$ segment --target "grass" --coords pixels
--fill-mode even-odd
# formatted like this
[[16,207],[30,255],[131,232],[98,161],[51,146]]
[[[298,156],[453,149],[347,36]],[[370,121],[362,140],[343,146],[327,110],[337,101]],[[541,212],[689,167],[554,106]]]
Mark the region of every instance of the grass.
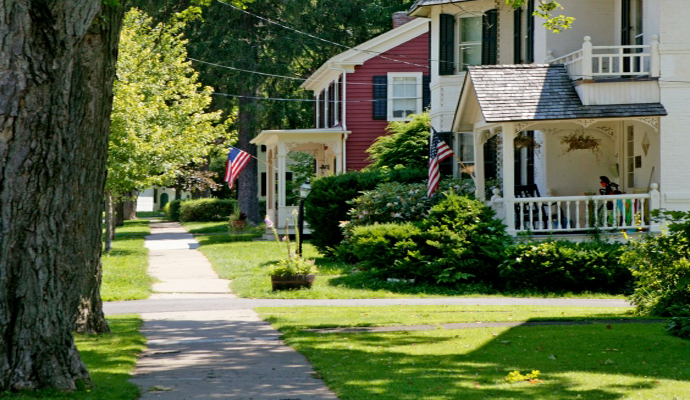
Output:
[[103,255],[103,280],[101,288],[101,294],[103,301],[111,301],[145,299],[151,294],[151,286],[154,280],[147,274],[148,262],[148,251],[144,246],[144,237],[150,234],[148,221],[142,220],[125,221],[125,226],[116,229],[116,236],[111,252]]
[[140,394],[139,388],[128,380],[135,366],[138,354],[145,348],[145,338],[138,332],[142,322],[138,317],[130,315],[120,315],[107,318],[113,333],[95,336],[75,335],[75,341],[81,356],[89,371],[93,384],[92,388],[69,393],[51,390],[47,391],[12,393],[0,392],[0,399],[59,399],[82,400],[133,400],[138,398]]
[[163,218],[165,217],[165,213],[161,210],[159,211],[150,211],[136,212],[137,219],[138,218]]
[[[625,310],[603,308],[507,307],[450,306],[446,307],[421,307],[400,306],[354,309],[328,307],[292,308],[261,308],[260,313],[283,332],[285,341],[307,357],[317,372],[342,400],[388,399],[393,400],[510,399],[688,399],[690,391],[690,342],[665,334],[663,324],[611,324],[542,326],[369,333],[328,333],[308,332],[301,329],[329,326],[355,326],[377,324],[423,323],[434,322],[509,321],[551,319],[563,320],[610,317],[627,318]],[[538,381],[509,383],[505,378],[514,370],[526,374],[540,370]]]
[[[624,297],[604,294],[591,294],[501,293],[483,285],[467,285],[455,287],[449,287],[426,284],[393,283],[374,278],[369,273],[360,273],[352,274],[353,267],[325,257],[307,242],[303,245],[305,258],[315,259],[319,272],[313,287],[309,289],[272,292],[269,274],[270,265],[288,256],[285,243],[278,244],[274,241],[251,241],[256,236],[248,232],[241,235],[227,233],[196,236],[201,245],[200,249],[207,257],[221,278],[234,280],[231,285],[234,293],[242,297],[253,298],[285,298],[336,299],[437,297],[448,296],[491,296],[617,298]],[[197,234],[219,228],[219,223],[184,223],[185,227],[192,232]]]

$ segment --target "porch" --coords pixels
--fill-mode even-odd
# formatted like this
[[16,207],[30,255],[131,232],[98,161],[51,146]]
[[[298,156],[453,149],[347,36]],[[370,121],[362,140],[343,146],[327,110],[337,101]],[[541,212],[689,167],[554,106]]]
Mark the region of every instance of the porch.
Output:
[[[279,230],[293,233],[295,224],[293,213],[297,213],[298,205],[296,201],[291,201],[288,191],[288,183],[287,178],[289,170],[288,154],[292,152],[301,152],[311,154],[314,160],[314,172],[317,177],[341,173],[344,169],[344,148],[346,139],[350,132],[344,130],[340,127],[335,128],[288,130],[264,130],[250,142],[258,146],[266,146],[266,214],[274,223]],[[305,228],[305,233],[309,233],[308,228]]]
[[[583,104],[564,64],[554,65],[517,65],[470,67],[453,126],[453,131],[465,134],[473,140],[475,181],[478,195],[495,209],[513,235],[525,232],[544,234],[573,234],[600,231],[658,231],[659,227],[650,217],[650,211],[660,208],[659,180],[662,172],[660,168],[660,117],[667,113],[659,102],[622,104]],[[599,193],[601,175],[619,183],[622,194],[608,195]],[[485,196],[488,178],[496,178],[499,183],[489,196]],[[534,188],[529,194],[516,189],[526,186]]]

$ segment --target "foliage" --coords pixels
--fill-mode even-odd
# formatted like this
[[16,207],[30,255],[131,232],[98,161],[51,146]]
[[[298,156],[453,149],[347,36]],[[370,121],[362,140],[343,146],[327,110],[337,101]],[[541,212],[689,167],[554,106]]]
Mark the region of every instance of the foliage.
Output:
[[598,159],[601,154],[600,145],[601,147],[601,139],[598,139],[581,131],[576,131],[561,138],[561,144],[568,145],[562,152],[566,153],[577,150],[590,150]]
[[419,114],[411,114],[412,121],[394,121],[389,123],[387,130],[389,134],[378,137],[366,151],[369,155],[368,160],[373,162],[366,169],[375,170],[385,168],[394,168],[398,166],[404,166],[408,168],[423,169],[428,167],[430,118],[429,112]]
[[538,379],[541,372],[537,370],[534,370],[530,373],[524,375],[519,371],[513,371],[508,374],[504,379],[509,383],[525,382],[534,383],[541,383],[542,381]]
[[186,45],[188,41],[181,35],[186,23],[179,20],[169,24],[153,24],[152,19],[138,9],[132,9],[126,15],[121,37],[115,85],[106,189],[114,193],[123,193],[138,188],[154,185],[166,186],[172,184],[180,168],[192,162],[201,162],[203,156],[207,155],[214,139],[225,136],[225,127],[221,120],[221,111],[207,112],[211,99],[212,87],[203,87],[197,82],[198,76],[187,59]]
[[336,249],[336,256],[347,262],[359,262],[358,269],[370,270],[374,273],[384,278],[394,278],[409,279],[418,277],[418,271],[413,268],[409,268],[410,260],[408,255],[412,252],[416,252],[422,239],[422,230],[412,223],[392,223],[382,224],[376,223],[371,225],[354,227],[346,240],[341,243]]
[[636,312],[642,315],[648,315],[669,316],[671,307],[690,305],[690,212],[668,212],[662,214],[670,220],[669,231],[656,236],[647,236],[643,240],[630,242],[628,250],[621,259],[622,264],[631,269],[636,281],[636,287],[631,299],[636,308]]
[[297,205],[299,201],[299,189],[302,184],[313,179],[315,175],[314,170],[314,155],[304,152],[295,151],[288,153],[288,157],[295,162],[289,164],[289,169],[293,172],[292,180],[286,182],[286,201],[288,205]]
[[667,330],[670,334],[681,337],[681,338],[690,340],[690,305],[680,306],[676,305],[669,308],[669,312],[672,316],[667,326]]
[[[533,14],[533,15],[544,19],[543,26],[555,33],[559,33],[566,29],[570,29],[575,19],[574,17],[569,17],[562,15],[553,16],[551,13],[557,9],[564,9],[557,1],[551,0],[540,0]],[[525,0],[506,0],[506,4],[510,5],[516,8],[522,7],[525,3]]]
[[501,254],[502,247],[508,239],[504,226],[497,220],[493,218],[494,212],[480,202],[451,192],[444,195],[443,199],[428,212],[428,216],[416,224],[377,224],[352,228],[348,237],[337,249],[337,254],[346,260],[360,262],[365,268],[374,270],[381,275],[397,278],[415,278],[422,281],[450,284],[456,284],[461,281],[468,280],[492,283],[496,276],[497,257]]
[[623,246],[615,243],[597,242],[587,242],[577,243],[561,240],[536,243],[517,244],[507,247],[505,251],[505,261],[499,266],[500,276],[508,290],[533,290],[555,292],[596,292],[618,294],[626,293],[632,287],[632,275],[629,269],[620,264],[619,260],[624,250]]
[[180,211],[182,204],[183,200],[174,200],[167,203],[164,208],[165,215],[168,220],[176,222],[180,222]]
[[300,257],[296,256],[288,259],[282,259],[271,268],[268,275],[275,276],[309,275],[317,271],[314,265],[315,260],[306,260]]
[[446,179],[440,182],[438,190],[433,194],[431,198],[427,197],[427,185],[423,183],[414,183],[404,184],[396,182],[384,183],[369,191],[364,191],[362,195],[348,202],[353,207],[348,213],[352,226],[367,225],[375,223],[404,222],[414,222],[419,221],[428,216],[428,211],[444,197],[443,193],[448,192],[451,188],[457,193],[467,196],[473,196],[475,190],[473,180]]
[[237,207],[237,202],[233,200],[209,199],[198,199],[181,202],[180,211],[180,222],[203,221],[214,221],[227,220]]
[[388,182],[398,182],[402,183],[423,182],[427,179],[427,170],[420,170],[397,169],[386,171],[354,172],[319,178],[313,180],[311,193],[305,202],[305,220],[309,225],[312,232],[312,243],[322,252],[329,253],[344,238],[339,226],[341,221],[348,220],[348,212],[351,207],[347,202],[360,195],[362,191],[371,190],[381,183]]

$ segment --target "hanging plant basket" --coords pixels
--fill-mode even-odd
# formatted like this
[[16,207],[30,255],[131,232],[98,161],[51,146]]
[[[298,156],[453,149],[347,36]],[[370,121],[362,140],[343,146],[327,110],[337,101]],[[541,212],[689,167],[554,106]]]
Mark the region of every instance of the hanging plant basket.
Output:
[[541,144],[537,143],[533,137],[525,135],[519,135],[515,138],[514,143],[515,149],[520,149],[525,148],[535,150],[541,149]]
[[601,139],[596,138],[583,132],[577,132],[577,131],[565,136],[561,140],[561,144],[567,145],[563,151],[565,153],[577,150],[590,150],[598,159],[600,154]]

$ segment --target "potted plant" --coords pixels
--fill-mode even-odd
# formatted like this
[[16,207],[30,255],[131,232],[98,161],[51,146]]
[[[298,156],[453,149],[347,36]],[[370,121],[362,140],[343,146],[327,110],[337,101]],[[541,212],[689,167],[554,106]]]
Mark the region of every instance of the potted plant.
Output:
[[598,159],[600,154],[601,139],[598,139],[581,131],[576,131],[561,138],[561,144],[567,145],[563,152],[566,153],[577,150],[590,150]]
[[[282,241],[286,243],[288,257],[273,265],[269,272],[272,283],[272,287],[273,291],[280,290],[307,288],[311,288],[315,278],[316,267],[315,266],[315,260],[311,260],[305,259],[291,249],[289,235],[285,234]],[[265,221],[267,227],[272,229],[277,243],[281,243],[278,233],[273,223],[267,215]],[[286,226],[290,225],[286,222]]]
[[245,213],[239,212],[241,213],[235,213],[230,216],[229,219],[228,225],[231,230],[236,231],[240,231],[244,229],[246,225],[246,221],[247,217]]

